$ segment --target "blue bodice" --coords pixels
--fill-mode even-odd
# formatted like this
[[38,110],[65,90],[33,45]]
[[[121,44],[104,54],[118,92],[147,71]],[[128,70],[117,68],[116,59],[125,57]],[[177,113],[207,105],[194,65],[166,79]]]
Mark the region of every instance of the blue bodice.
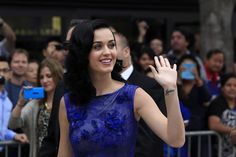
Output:
[[136,140],[137,124],[134,114],[134,97],[137,86],[126,84],[125,85],[113,93],[107,94],[93,98],[86,106],[78,106],[72,104],[69,100],[69,97],[66,93],[65,97],[65,101],[67,113],[67,117],[69,122],[69,134],[72,147],[73,151],[75,157],[133,157],[134,155],[135,144]]

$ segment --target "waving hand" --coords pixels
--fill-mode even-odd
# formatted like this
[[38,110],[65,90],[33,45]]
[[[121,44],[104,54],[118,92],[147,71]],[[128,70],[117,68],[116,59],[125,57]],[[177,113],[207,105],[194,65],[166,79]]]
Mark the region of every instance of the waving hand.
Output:
[[175,87],[176,85],[177,77],[176,64],[173,65],[173,69],[171,66],[168,59],[167,58],[163,58],[163,56],[161,56],[160,55],[159,60],[157,56],[154,57],[156,68],[156,69],[152,66],[150,64],[150,67],[154,76],[155,80],[165,89],[167,89],[169,87]]

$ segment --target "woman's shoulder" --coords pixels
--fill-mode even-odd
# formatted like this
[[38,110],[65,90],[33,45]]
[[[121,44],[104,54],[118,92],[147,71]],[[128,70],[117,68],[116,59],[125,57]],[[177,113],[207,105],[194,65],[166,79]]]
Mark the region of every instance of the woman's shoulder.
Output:
[[116,89],[118,90],[124,88],[138,88],[139,86],[126,82],[122,82],[114,80],[116,81],[114,81],[115,83],[114,84]]
[[125,92],[133,92],[131,91],[135,92],[138,87],[139,89],[139,86],[125,82],[126,83],[122,82],[118,82],[116,85],[116,91]]

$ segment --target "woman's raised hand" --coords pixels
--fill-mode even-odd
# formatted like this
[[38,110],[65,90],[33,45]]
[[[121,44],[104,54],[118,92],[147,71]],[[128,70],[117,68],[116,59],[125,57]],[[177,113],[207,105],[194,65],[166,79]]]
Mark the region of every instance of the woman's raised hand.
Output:
[[23,107],[27,101],[27,99],[26,101],[23,95],[24,88],[25,89],[29,89],[34,87],[30,86],[22,86],[24,87],[20,90],[19,97],[18,101],[16,105],[20,106],[18,107]]
[[154,79],[165,89],[171,88],[175,88],[176,87],[177,77],[176,64],[172,65],[174,66],[172,68],[171,66],[168,59],[167,58],[163,58],[163,56],[159,56],[159,60],[157,56],[154,57],[156,68],[150,65],[150,67],[154,76]]

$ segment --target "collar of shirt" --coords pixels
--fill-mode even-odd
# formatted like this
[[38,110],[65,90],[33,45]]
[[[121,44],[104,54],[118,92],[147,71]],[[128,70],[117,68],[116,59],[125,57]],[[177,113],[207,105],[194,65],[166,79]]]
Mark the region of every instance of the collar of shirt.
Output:
[[0,92],[0,99],[4,100],[7,96],[7,93],[5,89],[4,90]]
[[132,73],[134,69],[133,65],[130,65],[126,70],[121,73],[121,77],[125,80],[129,80],[128,79]]
[[213,85],[217,86],[217,84],[219,80],[219,74],[216,72],[211,72],[208,67],[205,66],[206,76],[207,74],[207,79],[211,81]]

